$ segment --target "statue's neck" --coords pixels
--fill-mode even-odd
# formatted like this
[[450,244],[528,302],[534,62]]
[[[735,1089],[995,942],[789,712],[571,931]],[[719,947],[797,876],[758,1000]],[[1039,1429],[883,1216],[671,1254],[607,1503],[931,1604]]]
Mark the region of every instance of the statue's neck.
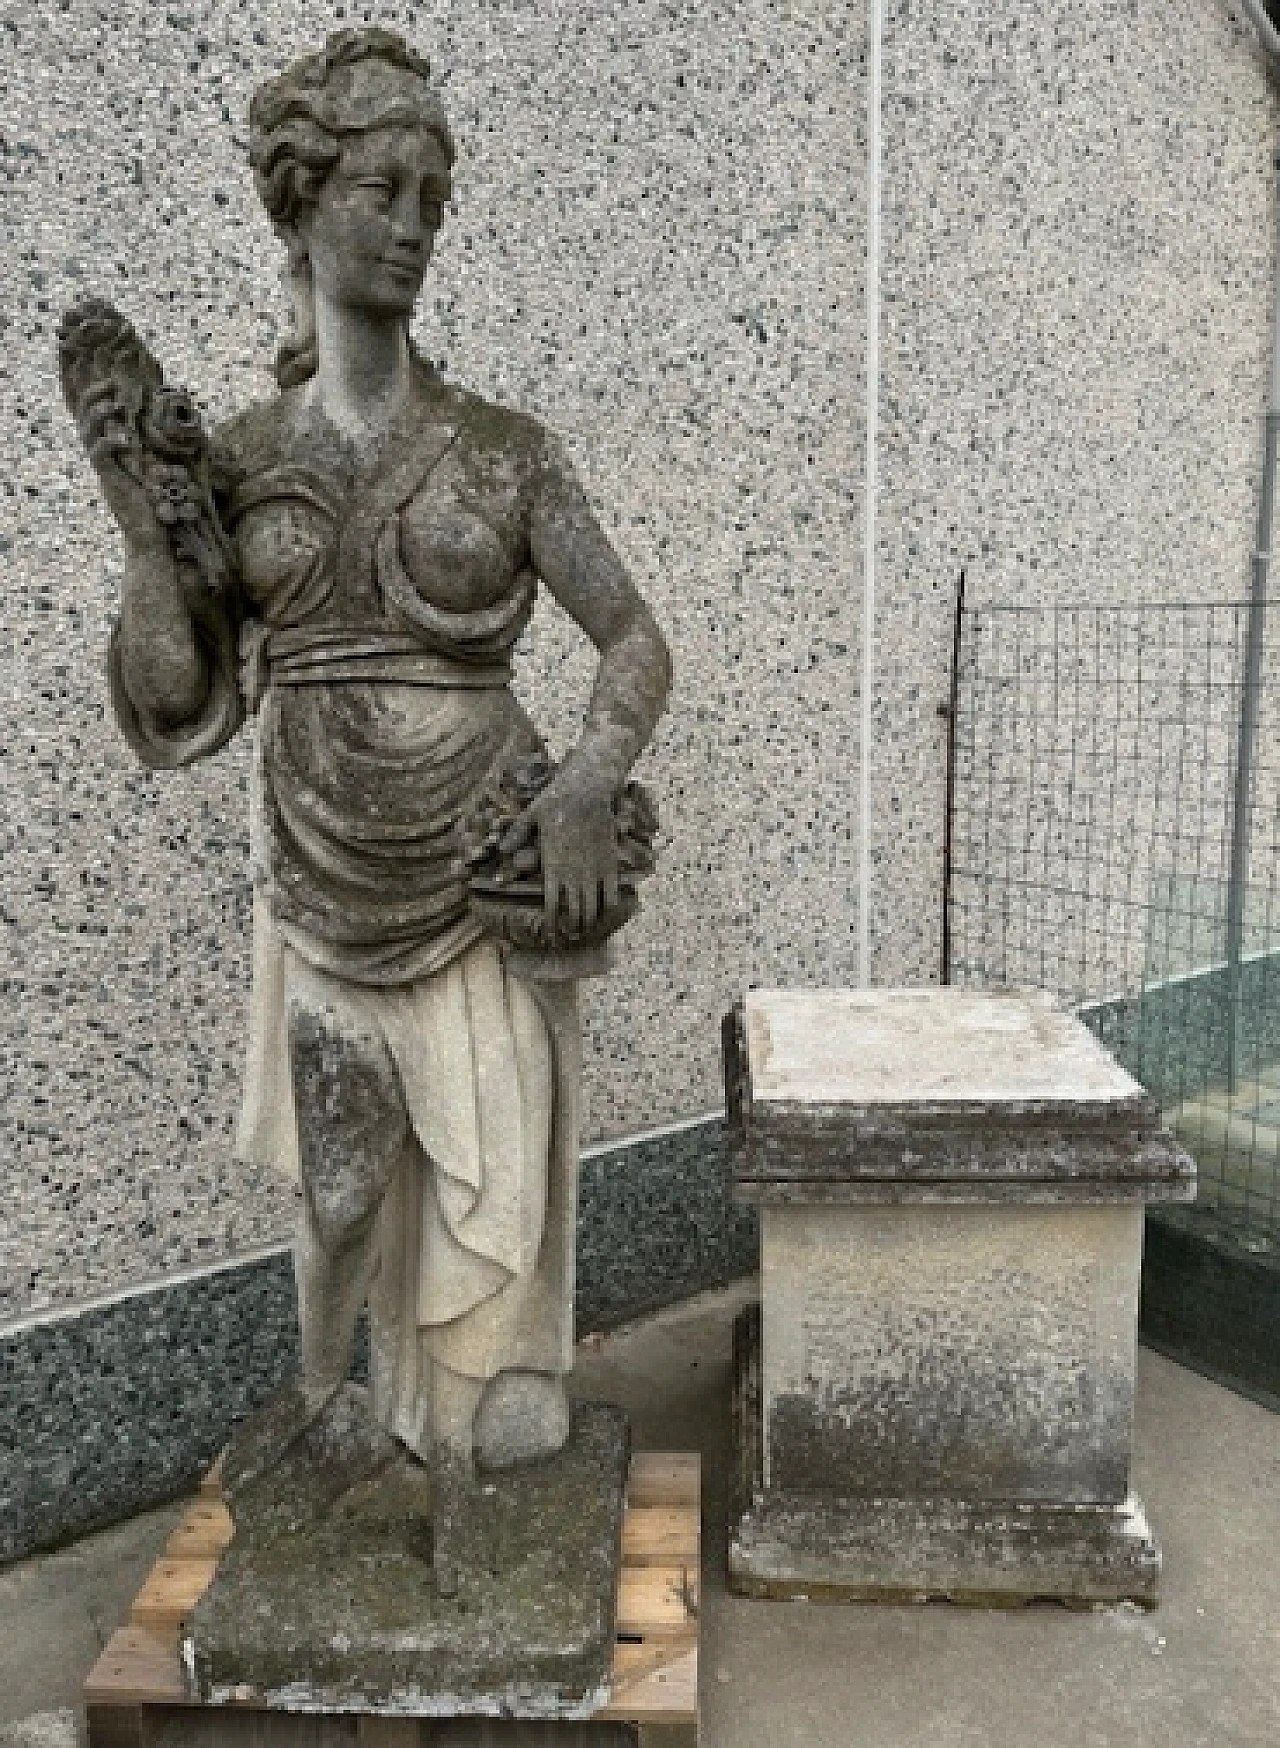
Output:
[[361,450],[380,439],[404,407],[412,392],[414,369],[406,322],[403,317],[330,305],[321,297],[316,298],[316,317],[318,369],[308,385],[307,398],[339,429],[349,434]]

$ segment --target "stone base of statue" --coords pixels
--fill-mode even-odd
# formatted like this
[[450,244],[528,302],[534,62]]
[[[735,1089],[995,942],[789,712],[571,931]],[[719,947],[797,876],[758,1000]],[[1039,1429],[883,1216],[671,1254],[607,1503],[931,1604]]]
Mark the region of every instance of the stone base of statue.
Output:
[[193,1609],[182,1647],[192,1698],[212,1706],[247,1704],[286,1711],[431,1718],[586,1719],[607,1700],[614,1651],[621,1535],[629,1457],[629,1432],[623,1410],[601,1402],[573,1404],[569,1440],[558,1453],[517,1468],[464,1473],[446,1460],[424,1465],[374,1422],[362,1390],[348,1384],[318,1417],[290,1438],[291,1391],[250,1424],[226,1454],[222,1484],[236,1529],[212,1583]]
[[742,1594],[902,1601],[935,1597],[996,1605],[1049,1597],[1068,1603],[1156,1600],[1161,1559],[1129,1480],[1144,1202],[1193,1196],[1194,1164],[1163,1129],[1147,1096],[1082,1026],[1037,991],[752,991],[726,1024],[726,1064],[737,1196],[760,1205],[761,1308],[737,1327],[737,1500],[730,1526],[729,1585]]
[[[698,1665],[701,1492],[699,1458],[695,1453],[640,1451],[630,1457],[608,1702],[588,1718],[440,1715],[430,1708],[441,1696],[429,1695],[426,1715],[356,1703],[319,1711],[303,1697],[295,1710],[269,1704],[258,1694],[215,1705],[194,1697],[189,1664],[179,1650],[237,1536],[223,1492],[223,1477],[237,1485],[224,1457],[205,1478],[84,1682],[83,1696],[87,1748],[659,1748],[695,1748],[698,1740]],[[286,1402],[277,1402],[267,1413],[252,1463],[263,1459],[293,1416]],[[419,1498],[396,1522],[405,1534],[418,1529],[417,1553],[432,1552]],[[542,1563],[553,1587],[563,1581],[568,1556],[547,1555]],[[436,1617],[429,1601],[408,1631],[421,1634]],[[268,1639],[274,1630],[269,1617],[244,1625]],[[327,1575],[319,1589],[334,1588]]]

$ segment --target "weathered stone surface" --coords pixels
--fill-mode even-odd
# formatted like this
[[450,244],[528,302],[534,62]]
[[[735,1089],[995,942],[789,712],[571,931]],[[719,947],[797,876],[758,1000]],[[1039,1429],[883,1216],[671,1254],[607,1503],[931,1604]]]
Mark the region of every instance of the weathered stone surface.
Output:
[[1194,1194],[1194,1163],[1163,1129],[1152,1101],[1081,1023],[1059,1009],[1044,991],[773,990],[749,992],[725,1023],[726,1085],[731,1127],[736,1137],[735,1180],[743,1200],[787,1199],[795,1186],[823,1185],[821,1199],[862,1199],[862,1185],[893,1182],[895,1199],[947,1197],[937,1186],[956,1183],[955,1200],[966,1196],[972,1183],[1051,1184],[1053,1199],[1149,1199],[1187,1199]]
[[[254,185],[288,257],[296,326],[276,357],[277,393],[206,432],[193,394],[174,386],[127,318],[99,298],[68,311],[58,333],[60,383],[126,550],[121,608],[107,644],[111,707],[124,739],[147,768],[169,770],[216,754],[256,715],[251,828],[254,898],[253,986],[239,1158],[302,1179],[297,1265],[302,1389],[315,1405],[348,1378],[356,1322],[369,1304],[374,1408],[385,1427],[427,1462],[442,1444],[470,1463],[481,1401],[492,1386],[486,1448],[511,1458],[549,1455],[566,1433],[562,1380],[573,1364],[573,1248],[582,1069],[575,982],[606,967],[600,947],[635,914],[659,822],[651,798],[628,776],[665,708],[672,668],[664,637],[596,516],[562,442],[536,418],[447,383],[411,342],[410,329],[451,191],[457,148],[426,58],[394,30],[344,27],[253,91],[246,120]],[[513,689],[513,658],[543,586],[600,656],[580,732],[556,763]],[[559,1375],[516,1431],[502,1417],[505,1373]],[[504,947],[524,949],[525,974],[508,973]]]
[[[289,1438],[273,1463],[260,1462],[270,1434],[258,1428],[231,1502],[237,1533],[193,1619],[183,1650],[194,1692],[217,1704],[251,1692],[261,1704],[296,1711],[377,1712],[403,1716],[585,1718],[602,1702],[612,1658],[622,1517],[629,1446],[625,1415],[607,1403],[574,1404],[569,1441],[555,1457],[511,1471],[480,1472],[462,1489],[451,1475],[447,1499],[433,1497],[433,1470],[385,1438],[351,1387],[332,1403],[318,1425]],[[457,1591],[441,1595],[433,1565],[442,1510],[448,1530]]]
[[762,1212],[764,1478],[768,1487],[862,1497],[893,1496],[1118,1504],[1127,1494],[1141,1241],[1140,1207],[766,1207]]
[[1156,1135],[1118,1156],[1112,1145],[1092,1146],[1087,1136],[1070,1137],[1063,1131],[1019,1138],[975,1127],[937,1136],[929,1159],[917,1150],[921,1138],[879,1135],[851,1142],[812,1136],[807,1146],[753,1143],[749,1154],[731,1142],[735,1200],[741,1204],[908,1202],[1102,1204],[1188,1201],[1195,1195],[1194,1162],[1171,1135]]
[[754,990],[725,1019],[726,1080],[737,1197],[760,1203],[762,1335],[740,1343],[738,1500],[731,1532],[730,1583],[742,1592],[888,1598],[939,1595],[974,1601],[1039,1597],[1154,1599],[1160,1559],[1128,1490],[1143,1213],[1147,1199],[1183,1200],[1194,1193],[1194,1164],[1161,1127],[1152,1101],[1086,1029],[1041,991]]
[[336,1391],[318,1415],[308,1403],[299,1385],[286,1386],[238,1429],[223,1457],[220,1486],[239,1526],[264,1538],[318,1522],[346,1491],[389,1467],[402,1448],[370,1415],[367,1390],[349,1382]]
[[1092,1106],[1124,1114],[1147,1105],[1142,1088],[1089,1033],[1040,990],[911,989],[754,990],[743,1000],[754,1098],[847,1108],[932,1105]]
[[844,1495],[764,1485],[759,1307],[750,1307],[736,1323],[734,1408],[736,1461],[730,1509],[729,1582],[738,1594],[830,1600],[916,1601],[937,1597],[972,1605],[1002,1606],[1047,1599],[1082,1605],[1127,1599],[1151,1605],[1157,1598],[1161,1559],[1139,1502],[1129,1494],[1115,1503],[1078,1504],[937,1496],[899,1497],[854,1496],[865,1476],[857,1469],[846,1471],[849,1489]]
[[770,1494],[736,1526],[730,1545],[730,1575],[738,1594],[838,1601],[905,1602],[938,1598],[972,1606],[999,1606],[1043,1600],[1089,1605],[1127,1600],[1151,1605],[1157,1600],[1161,1558],[1136,1498],[1119,1506],[987,1505],[958,1501],[873,1500],[835,1503],[804,1495]]

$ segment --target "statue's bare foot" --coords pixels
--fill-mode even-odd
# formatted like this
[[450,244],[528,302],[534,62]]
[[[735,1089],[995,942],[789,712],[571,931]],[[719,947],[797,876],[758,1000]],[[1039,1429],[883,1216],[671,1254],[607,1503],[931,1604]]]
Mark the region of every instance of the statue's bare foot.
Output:
[[474,1425],[475,1457],[482,1468],[496,1470],[512,1468],[557,1453],[564,1445],[569,1435],[569,1409],[564,1378],[558,1374],[521,1370],[509,1370],[498,1373],[488,1384],[477,1408]]

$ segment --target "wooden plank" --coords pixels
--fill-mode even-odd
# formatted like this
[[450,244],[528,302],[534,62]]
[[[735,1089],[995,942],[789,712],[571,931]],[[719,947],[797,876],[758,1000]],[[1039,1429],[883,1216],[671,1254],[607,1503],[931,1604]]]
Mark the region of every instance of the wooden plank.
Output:
[[700,1457],[698,1453],[635,1452],[631,1460],[626,1501],[630,1507],[672,1507],[700,1505]]
[[180,1524],[171,1535],[166,1545],[166,1556],[174,1560],[195,1559],[216,1559],[234,1537],[234,1524],[228,1509],[221,1500],[197,1499],[190,1507]]
[[419,1748],[423,1733],[418,1719],[365,1715],[358,1718],[356,1729],[357,1748]]
[[615,1643],[610,1679],[615,1690],[625,1685],[636,1683],[652,1671],[665,1667],[686,1654],[690,1646],[667,1639],[646,1640],[620,1640]]
[[617,1634],[621,1637],[664,1637],[687,1635],[696,1630],[698,1594],[698,1576],[696,1568],[681,1566],[623,1568],[619,1576]]
[[638,1506],[629,1508],[624,1517],[622,1533],[622,1560],[625,1565],[639,1566],[658,1565],[697,1565],[699,1558],[700,1526],[697,1512],[691,1507]]
[[150,1704],[88,1704],[85,1708],[85,1725],[87,1748],[151,1748],[155,1740],[151,1721],[157,1716],[164,1716],[163,1712]]
[[199,1494],[202,1499],[221,1500],[222,1496],[221,1478],[225,1452],[220,1454],[200,1483]]
[[116,1631],[88,1675],[83,1690],[85,1704],[121,1705],[131,1702],[183,1701],[185,1693],[175,1634],[166,1635],[136,1626],[127,1626]]
[[[697,1720],[698,1652],[696,1647],[678,1650],[663,1662],[648,1665],[641,1671],[615,1684],[609,1704],[592,1715],[603,1721],[622,1721],[640,1723],[672,1723]],[[620,1651],[633,1647],[619,1647]]]
[[178,1560],[162,1557],[153,1567],[134,1601],[130,1617],[131,1625],[161,1632],[174,1631],[187,1616],[212,1582],[218,1562],[213,1558]]

